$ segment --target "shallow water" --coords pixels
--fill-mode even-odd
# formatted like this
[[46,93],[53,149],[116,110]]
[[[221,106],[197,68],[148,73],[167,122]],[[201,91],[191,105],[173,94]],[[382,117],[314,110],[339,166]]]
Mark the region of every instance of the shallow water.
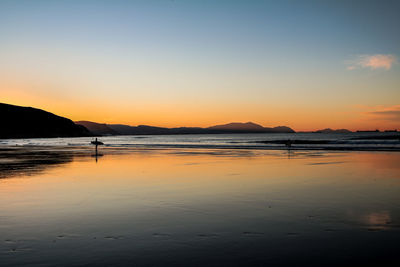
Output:
[[[333,134],[319,133],[270,133],[248,134],[215,134],[161,135],[111,136],[106,136],[99,138],[104,142],[106,147],[153,148],[174,148],[233,149],[260,149],[287,150],[286,143],[288,139],[292,141],[291,150],[330,150],[389,151],[400,151],[400,132],[362,132],[360,133]],[[21,139],[0,139],[0,146],[90,146],[91,137],[75,137],[73,138],[43,138]]]
[[17,147],[0,149],[0,266],[7,266],[243,266],[328,266],[361,265],[396,266],[400,261],[398,254],[398,243],[400,237],[400,152],[339,152],[208,149],[148,149],[104,148],[100,150],[101,156],[95,157],[90,149],[80,148]]

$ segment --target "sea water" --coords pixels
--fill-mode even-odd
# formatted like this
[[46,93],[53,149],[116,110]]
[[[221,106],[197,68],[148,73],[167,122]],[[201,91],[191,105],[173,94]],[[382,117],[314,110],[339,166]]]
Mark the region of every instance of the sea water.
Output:
[[[287,149],[286,142],[288,140],[292,141],[291,149],[296,150],[321,149],[344,150],[400,150],[400,133],[378,133],[372,132],[370,133],[325,134],[323,133],[299,133],[275,134],[271,133],[251,134],[213,134],[181,135],[142,135],[108,136],[98,137],[106,146],[113,147],[161,147],[202,148],[211,148],[266,149]],[[45,138],[23,139],[0,139],[0,146],[88,146],[94,137],[77,137],[75,138]]]

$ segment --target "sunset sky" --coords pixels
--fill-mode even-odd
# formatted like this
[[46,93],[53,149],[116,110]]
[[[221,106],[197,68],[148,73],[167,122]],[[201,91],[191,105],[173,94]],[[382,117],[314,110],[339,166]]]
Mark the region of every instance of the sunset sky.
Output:
[[208,126],[222,123],[251,121],[267,126],[287,125],[298,131],[327,128],[370,129],[400,129],[400,1],[219,1],[215,0],[125,1],[12,1],[0,0],[0,102],[40,108],[74,120],[87,120],[104,123],[144,124],[170,127],[181,126]]

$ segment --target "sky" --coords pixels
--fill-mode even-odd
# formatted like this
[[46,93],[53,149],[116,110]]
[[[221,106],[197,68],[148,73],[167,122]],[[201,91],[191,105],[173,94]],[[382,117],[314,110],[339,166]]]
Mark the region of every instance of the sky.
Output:
[[400,15],[400,1],[243,1],[204,0],[126,1],[40,1],[0,0],[0,102],[40,108],[74,120],[86,120],[103,123],[143,124],[168,127],[187,126],[209,126],[222,123],[251,121],[268,127],[282,125],[289,126],[298,131],[303,131],[327,128],[347,128],[353,130],[380,129],[400,129]]

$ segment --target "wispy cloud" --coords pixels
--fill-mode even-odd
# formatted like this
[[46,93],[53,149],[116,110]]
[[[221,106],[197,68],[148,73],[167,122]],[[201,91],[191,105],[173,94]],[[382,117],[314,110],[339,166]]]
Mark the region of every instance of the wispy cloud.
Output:
[[374,55],[359,55],[354,59],[350,60],[346,62],[348,70],[352,70],[360,68],[369,68],[373,70],[379,69],[383,69],[387,70],[391,69],[394,64],[397,63],[397,59],[395,55],[389,54],[376,54]]
[[371,111],[366,112],[366,114],[375,119],[383,120],[387,121],[400,122],[400,105],[394,105],[396,106],[386,107],[376,107]]

